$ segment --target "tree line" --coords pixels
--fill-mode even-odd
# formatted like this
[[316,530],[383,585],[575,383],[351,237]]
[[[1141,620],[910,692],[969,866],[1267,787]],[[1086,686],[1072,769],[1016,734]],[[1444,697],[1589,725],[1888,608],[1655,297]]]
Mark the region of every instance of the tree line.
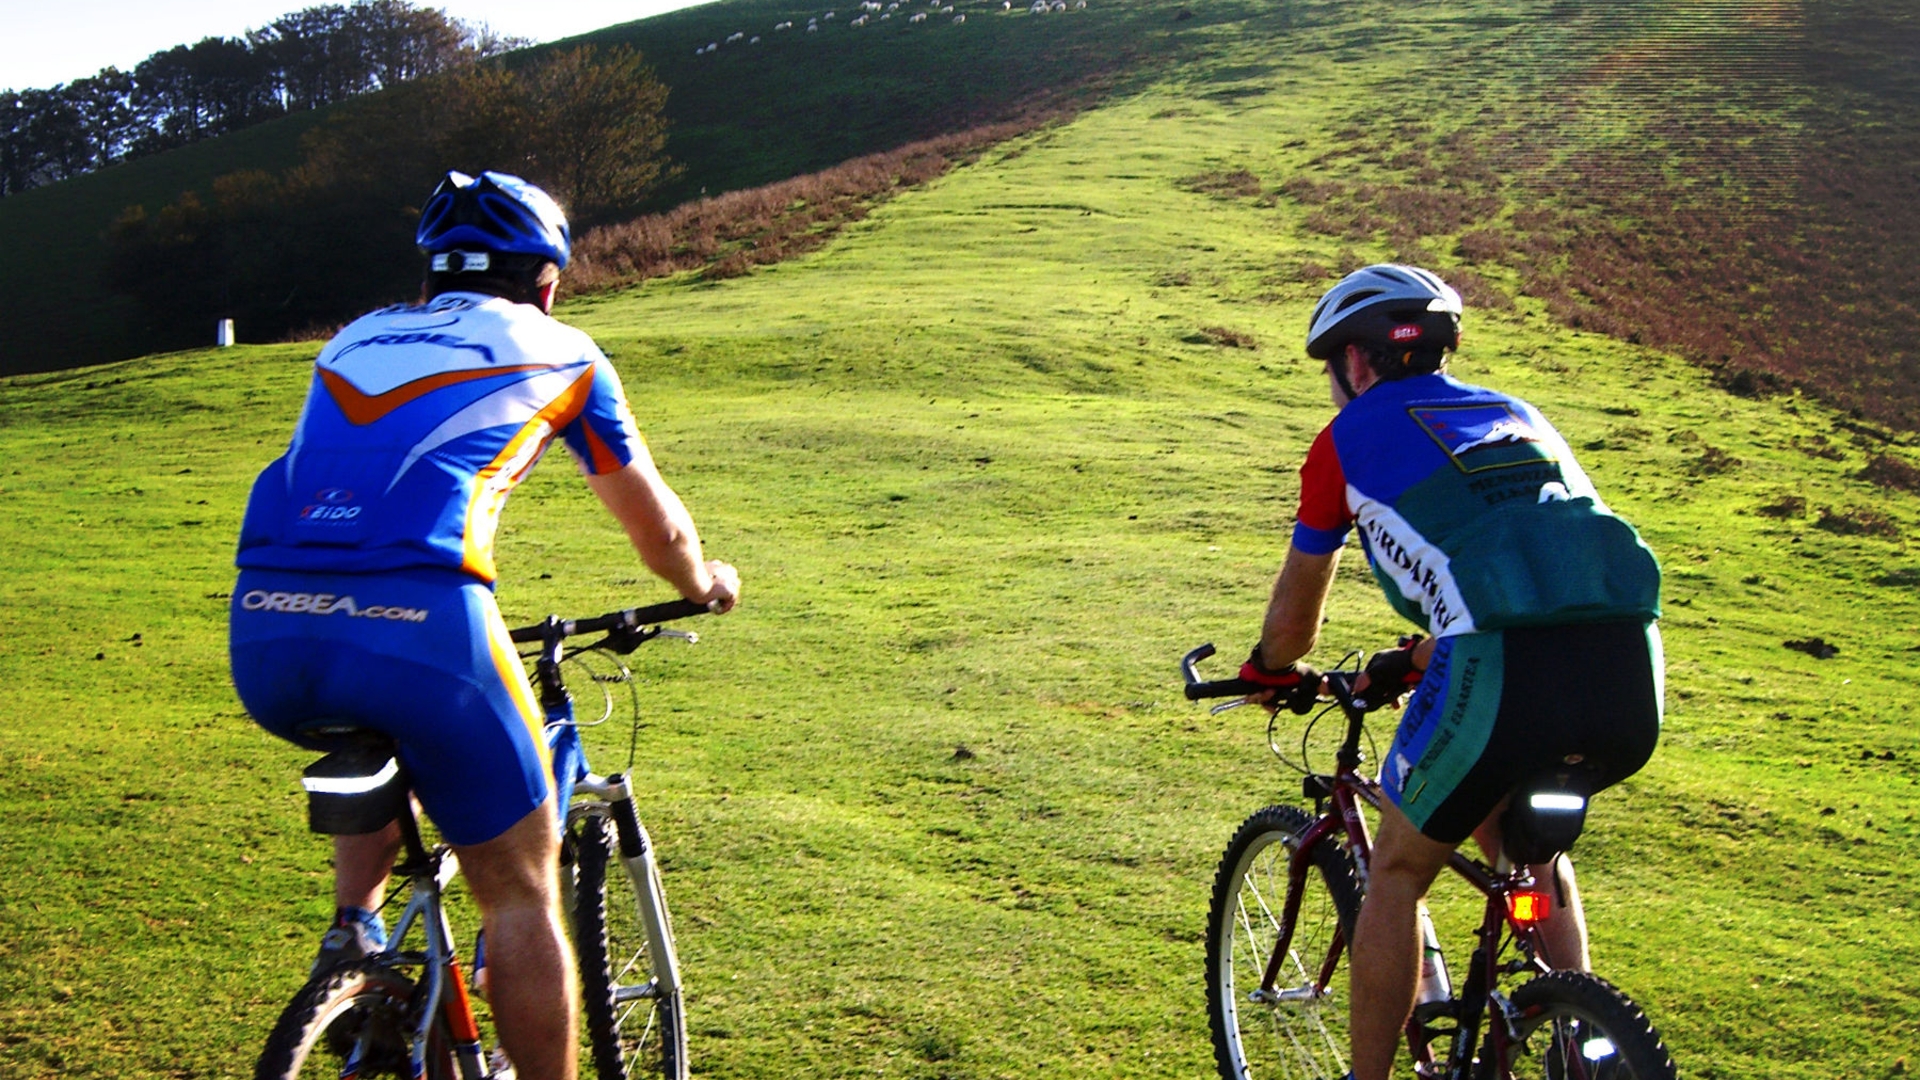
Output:
[[0,91],[0,197],[233,131],[297,111],[310,110],[456,68],[527,44],[402,0],[357,0],[296,10],[238,38],[210,37],[154,53],[128,72],[110,66],[93,75],[49,88]]
[[108,286],[139,301],[169,345],[202,341],[213,318],[235,317],[246,340],[259,341],[335,324],[375,306],[417,296],[424,263],[414,252],[413,233],[421,203],[446,170],[515,172],[545,187],[566,209],[575,229],[633,216],[658,183],[673,174],[665,154],[667,90],[637,51],[583,47],[528,56],[518,63],[469,64],[360,98],[337,110],[302,139],[302,163],[278,175],[250,169],[218,177],[206,195],[189,192],[155,212],[129,206],[109,232]]

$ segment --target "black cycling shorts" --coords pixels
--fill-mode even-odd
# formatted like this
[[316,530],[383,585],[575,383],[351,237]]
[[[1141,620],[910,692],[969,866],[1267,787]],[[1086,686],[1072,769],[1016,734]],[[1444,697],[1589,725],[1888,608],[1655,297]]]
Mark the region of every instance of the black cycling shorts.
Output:
[[1609,622],[1493,631],[1440,638],[1423,681],[1416,689],[1382,767],[1380,780],[1389,798],[1429,838],[1454,845],[1464,841],[1519,783],[1540,771],[1564,765],[1581,765],[1594,792],[1637,772],[1651,756],[1661,727],[1664,672],[1660,637],[1653,623]]

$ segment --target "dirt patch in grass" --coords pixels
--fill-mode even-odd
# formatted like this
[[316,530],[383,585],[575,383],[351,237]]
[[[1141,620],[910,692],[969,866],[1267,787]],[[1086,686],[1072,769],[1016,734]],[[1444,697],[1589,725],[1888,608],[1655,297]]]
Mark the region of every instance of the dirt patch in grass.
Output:
[[1882,454],[1874,456],[1858,474],[1857,478],[1869,481],[1883,487],[1906,492],[1920,492],[1920,469],[1901,459]]

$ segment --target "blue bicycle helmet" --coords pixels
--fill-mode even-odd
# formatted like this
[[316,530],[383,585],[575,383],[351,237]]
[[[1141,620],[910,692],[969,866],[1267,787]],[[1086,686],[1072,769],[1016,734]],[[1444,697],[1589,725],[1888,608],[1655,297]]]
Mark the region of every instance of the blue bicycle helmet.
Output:
[[513,175],[488,171],[476,178],[451,170],[430,196],[422,210],[416,234],[416,245],[428,256],[469,248],[492,253],[512,253],[541,256],[564,268],[570,258],[570,229],[561,208],[542,189]]

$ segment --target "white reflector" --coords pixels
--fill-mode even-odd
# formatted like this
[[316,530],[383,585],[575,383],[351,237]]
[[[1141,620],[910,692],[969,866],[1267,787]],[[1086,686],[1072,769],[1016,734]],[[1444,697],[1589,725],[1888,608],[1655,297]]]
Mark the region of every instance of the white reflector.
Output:
[[350,795],[366,793],[377,789],[392,779],[398,772],[397,759],[389,758],[378,773],[369,777],[302,777],[303,786],[309,793]]
[[1581,1053],[1588,1061],[1597,1061],[1612,1056],[1615,1052],[1615,1046],[1610,1040],[1604,1037],[1594,1037],[1584,1042],[1581,1047]]
[[1538,792],[1530,795],[1530,804],[1534,809],[1556,811],[1578,811],[1584,807],[1586,799],[1576,794],[1549,792]]

